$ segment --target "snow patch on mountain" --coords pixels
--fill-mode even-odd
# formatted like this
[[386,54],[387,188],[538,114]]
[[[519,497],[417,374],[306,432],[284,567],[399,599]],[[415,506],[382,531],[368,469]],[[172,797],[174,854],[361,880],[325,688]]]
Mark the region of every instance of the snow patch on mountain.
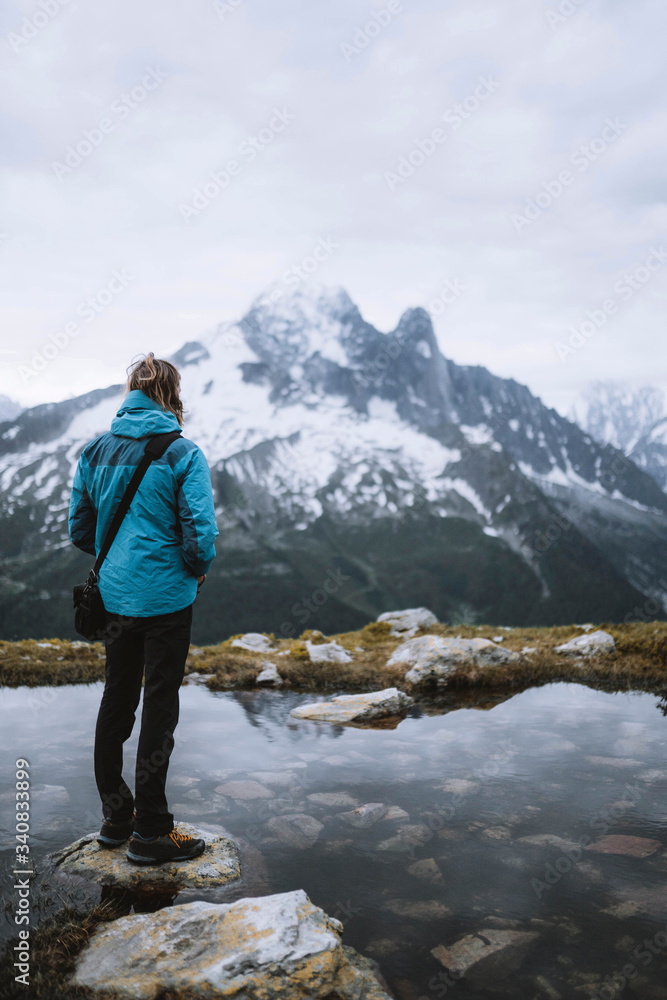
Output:
[[[463,571],[475,576],[475,558],[490,566],[514,553],[538,582],[544,602],[561,587],[561,566],[578,567],[595,592],[600,578],[587,575],[586,559],[624,588],[628,578],[641,593],[658,593],[659,566],[664,564],[666,499],[654,482],[620,454],[543,405],[526,387],[480,368],[455,365],[440,355],[429,315],[420,309],[406,310],[395,330],[385,334],[368,325],[343,289],[302,288],[291,294],[276,288],[259,297],[240,321],[222,323],[172,356],[181,373],[185,418],[184,435],[201,446],[211,467],[223,539],[236,538],[243,551],[269,538],[263,573],[287,572],[273,552],[275,539],[306,530],[321,517],[337,531],[364,529],[381,519],[393,522],[392,534],[410,522],[451,541],[461,538]],[[26,411],[0,433],[0,483],[4,516],[29,508],[28,551],[36,551],[29,533],[39,533],[44,550],[68,546],[66,515],[73,473],[83,445],[108,430],[124,394],[112,386],[75,399]],[[559,556],[553,545],[568,547],[568,556],[546,572],[541,560]],[[383,542],[374,540],[373,566],[384,559]],[[431,573],[427,559],[419,572]],[[317,546],[329,544],[317,533]]]
[[667,490],[667,399],[664,392],[655,386],[633,387],[620,381],[597,381],[590,384],[573,410],[572,416],[588,434],[601,443],[607,443],[617,448],[656,480],[663,490]]

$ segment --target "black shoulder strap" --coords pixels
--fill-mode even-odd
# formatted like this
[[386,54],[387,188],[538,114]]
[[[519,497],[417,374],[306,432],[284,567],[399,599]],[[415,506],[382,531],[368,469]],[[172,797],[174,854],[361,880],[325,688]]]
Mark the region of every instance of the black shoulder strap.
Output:
[[96,560],[92,573],[97,578],[101,566],[104,561],[148,467],[154,459],[161,457],[172,442],[182,435],[180,431],[174,431],[153,436],[147,441],[144,451],[144,454],[131,479],[121,499]]

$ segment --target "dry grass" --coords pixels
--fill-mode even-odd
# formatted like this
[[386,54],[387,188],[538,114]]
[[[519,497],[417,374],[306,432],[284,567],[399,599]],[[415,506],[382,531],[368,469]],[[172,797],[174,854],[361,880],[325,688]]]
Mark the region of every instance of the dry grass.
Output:
[[19,939],[10,941],[0,959],[0,980],[3,984],[3,997],[29,997],[34,1000],[116,1000],[117,994],[106,992],[94,992],[86,988],[69,986],[67,982],[73,971],[77,957],[94,931],[100,924],[112,918],[113,914],[105,905],[99,905],[86,914],[69,907],[47,920],[36,930],[32,930],[30,936],[30,987],[15,982],[16,971],[13,967],[14,957],[13,948]]
[[[616,653],[577,661],[554,652],[554,647],[584,633],[580,626],[503,629],[491,626],[460,626],[436,625],[419,633],[463,638],[504,636],[502,646],[520,654],[525,647],[536,649],[515,663],[484,668],[468,663],[455,670],[447,686],[460,696],[466,690],[476,689],[479,693],[523,689],[557,681],[577,681],[609,690],[632,690],[656,692],[667,691],[667,622],[622,624],[604,623],[597,626],[614,635]],[[404,669],[386,667],[388,658],[402,640],[392,635],[389,624],[373,622],[359,630],[326,637],[310,629],[297,639],[277,639],[268,633],[273,648],[267,653],[251,652],[232,645],[234,637],[213,646],[191,647],[185,674],[197,672],[206,676],[206,684],[213,691],[253,687],[263,660],[274,662],[287,685],[298,691],[352,691],[377,690],[391,685],[415,692],[403,679]],[[78,645],[56,639],[42,641],[0,642],[0,686],[53,685],[95,682],[104,678],[104,649],[101,643]],[[334,640],[352,655],[350,663],[312,664],[304,641],[316,644]],[[419,693],[432,695],[434,686],[424,685]]]
[[78,683],[90,683],[104,679],[105,652],[102,642],[80,644],[58,639],[43,639],[45,640],[0,641],[0,686],[14,687],[24,685],[32,687],[48,685],[55,686]]
[[[93,932],[102,924],[114,919],[118,916],[112,905],[101,903],[85,914],[70,906],[44,922],[30,933],[30,987],[15,982],[16,971],[12,965],[15,960],[13,949],[19,938],[11,940],[0,957],[0,982],[2,986],[0,993],[3,999],[30,997],[30,1000],[119,1000],[120,995],[115,991],[95,990],[85,987],[71,985],[69,981],[75,967],[77,959]],[[191,992],[171,991],[167,990],[160,993],[156,1000],[192,1000]]]

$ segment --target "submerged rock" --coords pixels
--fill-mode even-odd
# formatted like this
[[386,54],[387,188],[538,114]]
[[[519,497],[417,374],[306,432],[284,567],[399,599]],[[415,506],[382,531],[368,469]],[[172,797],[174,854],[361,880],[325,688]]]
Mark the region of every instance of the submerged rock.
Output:
[[399,828],[395,835],[378,843],[376,849],[380,851],[398,852],[409,851],[428,842],[433,836],[433,831],[425,824],[417,823],[415,824],[405,824]]
[[358,799],[343,791],[344,792],[317,792],[308,794],[307,799],[314,804],[323,806],[328,808],[343,807],[356,807],[359,803]]
[[609,835],[586,847],[588,851],[607,854],[618,854],[641,858],[650,856],[662,847],[661,841],[630,835]]
[[288,788],[295,784],[296,780],[296,774],[291,770],[275,772],[265,771],[248,772],[247,777],[264,785],[274,786],[280,788]]
[[284,682],[275,665],[270,661],[262,661],[261,665],[262,669],[255,680],[258,685],[281,686]]
[[350,662],[352,658],[351,654],[343,647],[335,641],[329,643],[313,644],[310,640],[306,640],[305,645],[308,651],[311,662],[316,663],[337,663]]
[[247,633],[231,641],[231,646],[254,652],[269,652],[272,648],[272,644],[270,639],[266,636],[260,633]]
[[442,920],[451,915],[452,910],[439,900],[431,899],[418,900],[408,899],[393,899],[384,904],[383,908],[396,915],[410,919],[431,922]]
[[220,904],[199,901],[151,913],[121,918],[103,926],[93,934],[78,961],[71,983],[99,990],[114,990],[122,997],[150,1000],[167,991],[178,991],[202,998],[225,997],[261,997],[265,1000],[323,1000],[334,995],[342,1000],[389,1000],[374,973],[374,964],[341,943],[342,924],[311,903],[303,889]]
[[472,794],[478,790],[480,786],[479,782],[463,778],[452,778],[444,781],[439,786],[444,791],[452,794],[456,796],[466,796]]
[[409,813],[398,805],[390,805],[381,821],[384,822],[390,820],[400,820],[409,819]]
[[480,666],[487,666],[519,661],[519,655],[496,644],[490,640],[478,638],[470,639],[424,636],[410,639],[397,648],[388,661],[387,666],[406,666],[410,667],[405,676],[406,681],[417,683],[429,679],[434,679],[443,684],[459,665],[466,663],[473,663]]
[[565,655],[574,656],[585,656],[604,655],[615,651],[615,639],[607,632],[599,630],[576,637],[561,645],[555,647],[555,652]]
[[293,813],[273,817],[266,822],[269,830],[283,842],[300,849],[311,847],[316,842],[324,825],[308,814]]
[[482,928],[478,933],[467,935],[449,947],[441,945],[431,950],[431,954],[449,971],[466,979],[475,989],[483,989],[517,969],[521,964],[531,946],[539,937],[539,932]]
[[438,884],[443,884],[443,879],[441,871],[437,863],[434,858],[426,858],[412,863],[407,867],[407,871],[412,875],[418,879]]
[[539,847],[555,848],[566,854],[576,850],[580,847],[575,841],[567,839],[555,834],[544,833],[540,834],[520,837],[516,843],[523,843]]
[[387,622],[391,627],[391,635],[407,639],[415,635],[419,628],[426,628],[439,623],[437,617],[427,608],[422,607],[418,608],[383,613],[377,618],[377,622]]
[[340,723],[366,720],[400,714],[413,704],[413,700],[410,696],[394,687],[378,691],[354,695],[339,695],[329,701],[299,706],[290,712],[293,717]]
[[667,912],[667,885],[663,884],[648,886],[629,886],[618,891],[618,902],[616,906],[602,911],[620,918],[624,918],[639,913],[644,913],[663,921]]
[[51,855],[49,859],[58,873],[80,876],[103,885],[145,891],[167,888],[211,888],[225,885],[240,878],[241,870],[238,848],[232,839],[213,829],[178,823],[175,829],[190,836],[205,839],[207,847],[203,854],[192,860],[146,866],[134,864],[127,859],[125,846],[114,849],[104,848],[96,840],[97,833],[91,833],[60,851]]
[[387,811],[387,807],[384,803],[371,802],[365,803],[350,811],[338,813],[337,817],[355,828],[363,829],[367,829],[383,818]]
[[249,800],[270,798],[274,798],[274,793],[258,782],[253,780],[230,780],[215,787],[215,794],[228,796],[235,799],[242,800]]

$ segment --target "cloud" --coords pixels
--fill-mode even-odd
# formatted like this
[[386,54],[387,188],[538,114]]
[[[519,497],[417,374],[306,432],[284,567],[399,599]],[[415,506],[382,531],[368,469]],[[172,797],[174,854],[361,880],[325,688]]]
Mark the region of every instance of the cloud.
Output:
[[[0,355],[0,391],[29,403],[60,398],[104,383],[107,370],[121,371],[139,350],[163,351],[224,319],[241,316],[251,300],[307,254],[320,238],[333,237],[340,246],[318,273],[318,281],[345,286],[369,320],[389,330],[406,307],[433,301],[446,278],[458,278],[468,290],[434,319],[443,352],[460,363],[481,364],[523,382],[565,412],[586,380],[624,376],[667,384],[667,372],[656,363],[667,277],[660,271],[611,323],[565,363],[553,346],[606,297],[627,268],[637,266],[665,229],[665,115],[661,103],[666,10],[655,0],[628,5],[589,0],[555,27],[545,15],[559,4],[520,0],[504,7],[479,3],[406,0],[383,28],[385,3],[248,0],[186,7],[171,0],[121,1],[113,5],[67,4],[17,52],[6,44],[0,125],[9,137],[0,175],[7,198],[2,209],[0,253],[7,289],[3,325],[5,345],[26,357],[69,319],[82,299],[102,288],[115,268],[126,268],[137,277],[75,347],[27,385],[20,380],[14,355]],[[178,209],[234,158],[243,167],[188,225]],[[57,177],[52,164],[96,132],[105,118],[114,125],[69,174]],[[559,172],[570,169],[574,180],[519,232],[511,217],[556,186]],[[266,130],[277,108],[293,114],[293,122],[245,161],[238,150]],[[3,14],[3,32],[18,32],[39,7],[24,1]],[[166,74],[162,83],[139,101],[137,88],[150,70]],[[384,175],[419,159],[425,159],[391,191]],[[628,127],[596,154],[609,119]],[[488,77],[499,82],[496,90],[475,108],[475,89]],[[340,46],[373,35],[347,60]],[[446,136],[427,156],[434,128]],[[580,170],[570,159],[578,155],[589,162]],[[375,13],[379,31],[366,31]]]

